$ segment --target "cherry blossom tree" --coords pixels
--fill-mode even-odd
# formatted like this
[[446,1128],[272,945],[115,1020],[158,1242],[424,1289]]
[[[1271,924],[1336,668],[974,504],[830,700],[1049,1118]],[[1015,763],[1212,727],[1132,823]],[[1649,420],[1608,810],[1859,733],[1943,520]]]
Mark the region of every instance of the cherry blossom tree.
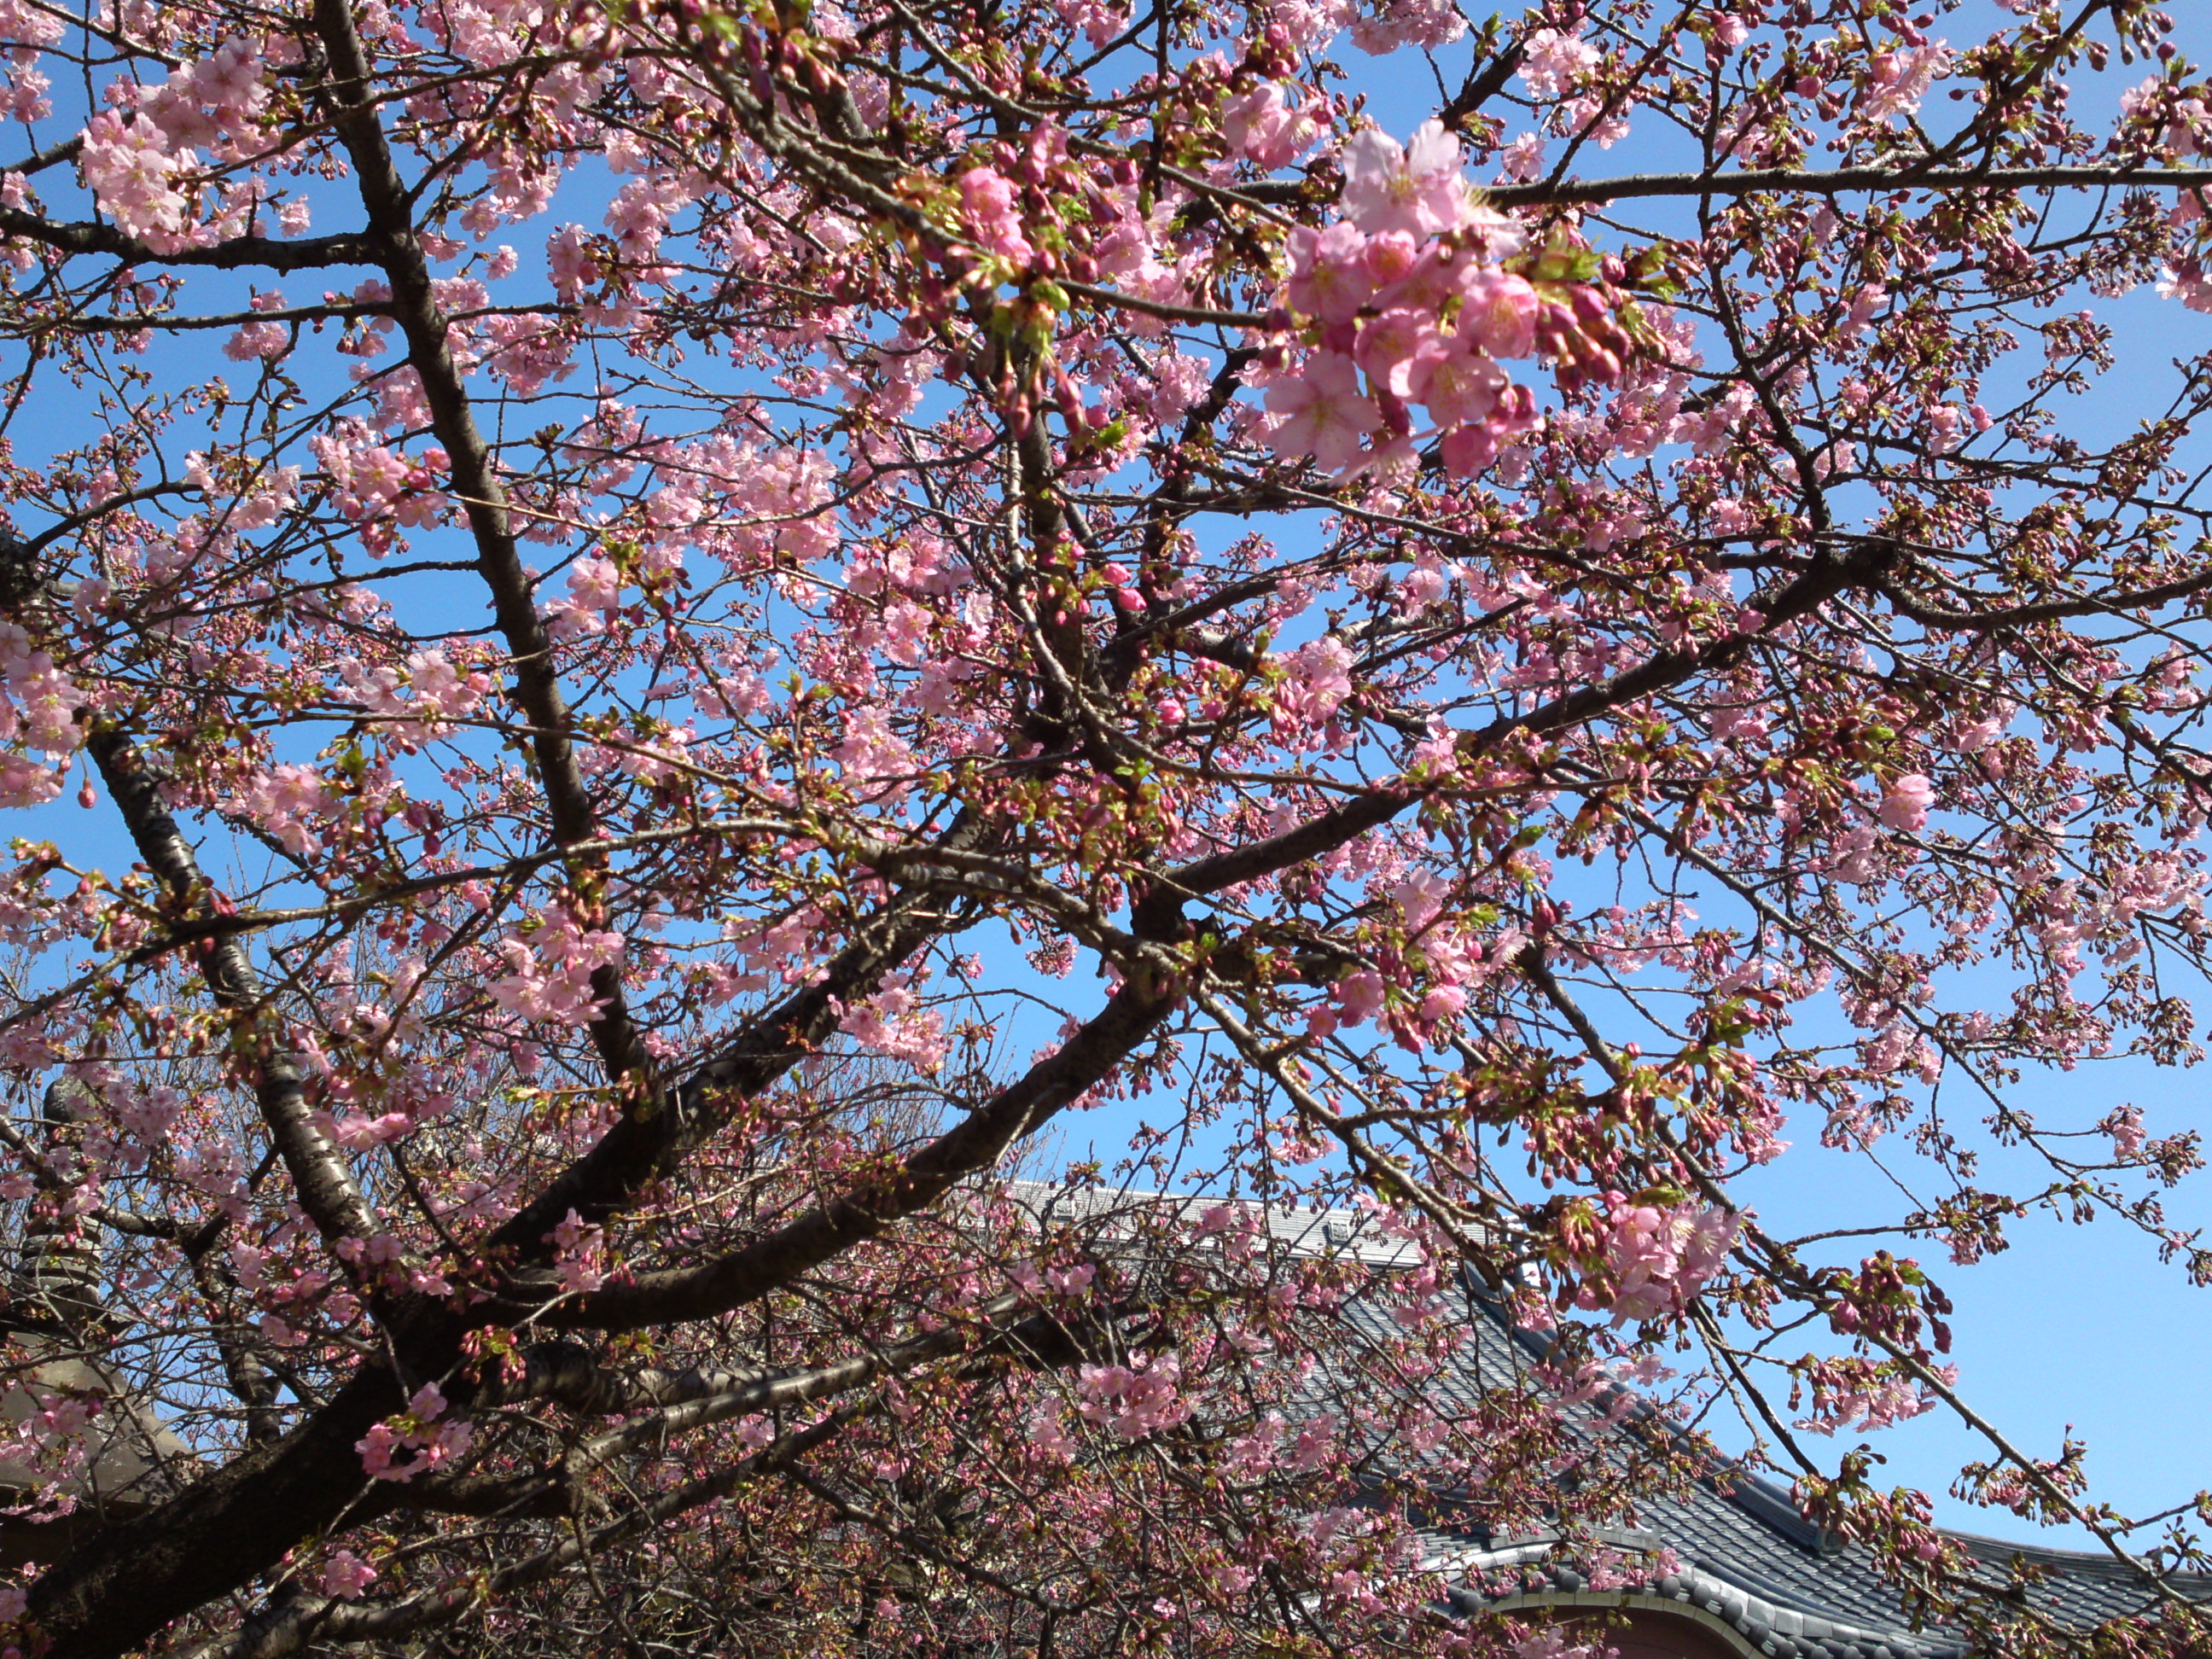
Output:
[[[0,172],[6,538],[0,547],[0,793],[21,830],[3,876],[5,1194],[27,1239],[106,1252],[99,1318],[15,1299],[23,1513],[68,1523],[0,1602],[21,1654],[689,1651],[1484,1654],[1525,1632],[1443,1615],[1413,1530],[1446,1494],[1496,1528],[1613,1527],[1694,1468],[1729,1409],[1824,1524],[1875,1549],[1906,1592],[2028,1654],[2087,1640],[2025,1620],[1853,1441],[1923,1410],[1958,1413],[1988,1443],[1960,1491],[2027,1518],[2087,1526],[2138,1579],[2147,1612],[2098,1652],[2203,1652],[2167,1576],[2198,1560],[2191,1512],[2124,1516],[2084,1488],[2081,1448],[2018,1445],[1960,1393],[1937,1285],[2037,1209],[2113,1219],[2199,1280],[2212,1258],[2160,1200],[2199,1163],[2195,1135],[2088,1090],[2078,1121],[2033,1116],[2007,1093],[2028,1067],[2197,1058],[2212,553],[2197,442],[2212,357],[2169,358],[2212,295],[2204,264],[2212,96],[2145,0],[1540,0],[1483,19],[1443,0],[691,0],[0,3],[17,154]],[[1785,1153],[1788,1134],[1901,1161],[1912,1198],[1838,1238],[1747,1205],[1742,1177]],[[91,1503],[81,1476],[116,1407],[36,1387],[57,1347],[94,1358],[193,1449],[136,1510]],[[1680,1421],[1600,1453],[1569,1439],[1560,1403],[1666,1365]],[[1447,1392],[1478,1299],[1553,1339],[1525,1390]],[[1259,1203],[1356,1212],[1385,1252],[1287,1249]]]

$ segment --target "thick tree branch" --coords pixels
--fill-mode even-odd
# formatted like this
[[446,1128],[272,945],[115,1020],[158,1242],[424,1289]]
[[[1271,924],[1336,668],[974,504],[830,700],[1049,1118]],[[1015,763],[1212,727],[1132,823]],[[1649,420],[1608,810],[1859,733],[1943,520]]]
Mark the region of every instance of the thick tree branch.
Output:
[[[267,1003],[240,939],[229,937],[208,939],[198,951],[198,964],[213,999],[234,1020],[233,1054],[238,1066],[251,1079],[261,1116],[295,1185],[300,1205],[330,1243],[368,1237],[379,1229],[341,1151],[319,1127],[307,1097],[306,1068],[287,1044],[282,1022]],[[213,891],[134,744],[111,726],[94,728],[86,744],[142,858],[161,882],[170,903],[186,913],[206,909]]]
[[1122,986],[1098,1014],[1021,1078],[909,1158],[880,1181],[822,1205],[737,1252],[699,1267],[653,1273],[579,1297],[549,1311],[543,1322],[558,1327],[617,1331],[716,1316],[753,1302],[928,1206],[963,1176],[994,1168],[1006,1151],[1110,1073],[1153,1033],[1180,1000],[1165,985],[1133,979]]
[[[1546,733],[1575,728],[1612,709],[1625,708],[1701,672],[1722,672],[1745,654],[1760,637],[1804,617],[1850,587],[1874,583],[1898,556],[1894,544],[1869,540],[1842,558],[1824,557],[1769,596],[1753,601],[1767,620],[1756,635],[1732,634],[1689,647],[1665,649],[1611,678],[1565,695],[1523,714],[1504,716],[1462,740],[1462,759],[1493,752],[1514,732]],[[1140,939],[1171,938],[1183,902],[1266,877],[1323,854],[1393,818],[1430,792],[1401,781],[1378,785],[1371,791],[1276,835],[1190,862],[1159,876],[1133,912],[1132,929]]]
[[188,247],[166,254],[109,225],[96,222],[58,222],[21,209],[0,208],[0,238],[17,238],[70,255],[106,254],[131,265],[185,265],[229,270],[258,269],[280,273],[375,263],[376,246],[371,238],[354,232],[288,241],[253,235],[236,237],[204,247]]
[[[450,319],[441,307],[412,216],[412,204],[370,96],[371,71],[347,0],[316,0],[313,15],[330,64],[329,93],[338,110],[334,124],[353,165],[379,264],[392,291],[389,311],[401,329],[431,414],[432,428],[447,453],[449,474],[477,549],[478,570],[492,595],[495,619],[509,652],[513,697],[533,727],[531,750],[554,842],[564,846],[589,842],[595,834],[594,814],[572,741],[572,719],[554,665],[552,642],[537,611],[532,582],[523,567],[504,481],[477,422],[450,342]],[[609,1073],[629,1094],[628,1110],[649,1114],[658,1109],[653,1068],[628,1012],[619,963],[595,969],[591,986],[602,1008],[589,1030]],[[603,900],[605,861],[586,858],[572,861],[568,877],[587,909]]]

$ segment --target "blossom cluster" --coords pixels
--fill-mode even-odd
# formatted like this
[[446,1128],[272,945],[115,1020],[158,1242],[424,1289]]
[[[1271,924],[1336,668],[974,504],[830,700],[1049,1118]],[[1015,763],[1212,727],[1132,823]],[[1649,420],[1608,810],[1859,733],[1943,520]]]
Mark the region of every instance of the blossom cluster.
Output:
[[621,960],[624,942],[619,933],[589,926],[569,906],[556,904],[499,942],[498,949],[510,971],[489,983],[488,993],[498,1006],[529,1019],[569,1024],[586,1024],[602,1012],[606,1004],[592,986],[594,973]]
[[0,755],[0,805],[27,807],[52,799],[61,792],[61,775],[37,763],[24,750],[40,750],[50,756],[66,756],[79,748],[83,734],[78,721],[88,702],[83,691],[18,624],[0,621],[0,743],[8,746]]
[[478,671],[463,672],[442,650],[409,653],[400,667],[368,667],[351,659],[340,665],[343,698],[368,713],[396,718],[424,738],[441,737],[452,730],[448,722],[471,714],[491,688],[490,676]]
[[585,1222],[573,1207],[546,1238],[555,1248],[553,1263],[557,1278],[565,1290],[580,1294],[598,1289],[606,1281],[604,1267],[605,1241],[605,1229]]
[[[1795,1425],[1808,1431],[1831,1436],[1843,1429],[1859,1434],[1875,1431],[1926,1413],[1939,1403],[1919,1381],[1892,1360],[1874,1360],[1848,1356],[1818,1359],[1808,1365],[1803,1380],[1812,1391],[1812,1410]],[[1956,1366],[1938,1367],[1937,1373],[1948,1385],[1958,1380]]]
[[1615,1327],[1629,1322],[1649,1322],[1681,1314],[1723,1263],[1739,1233],[1741,1218],[1728,1211],[1685,1201],[1665,1206],[1637,1202],[1616,1191],[1603,1196],[1607,1209],[1598,1223],[1603,1274],[1580,1285],[1575,1300],[1577,1307],[1611,1312]]
[[1138,1359],[1133,1364],[1083,1365],[1076,1383],[1079,1414],[1087,1422],[1107,1428],[1123,1440],[1134,1441],[1182,1423],[1190,1416],[1194,1405],[1180,1390],[1182,1381],[1181,1359],[1171,1351]]
[[1447,472],[1463,478],[1481,471],[1508,442],[1535,427],[1536,408],[1528,386],[1513,384],[1501,363],[1540,353],[1555,360],[1563,388],[1620,378],[1628,346],[1607,301],[1586,283],[1553,283],[1549,293],[1504,264],[1523,247],[1517,224],[1484,206],[1463,175],[1460,141],[1431,120],[1403,148],[1375,128],[1364,129],[1344,148],[1343,218],[1322,230],[1302,226],[1291,233],[1285,305],[1307,327],[1311,349],[1247,376],[1266,390],[1268,443],[1285,459],[1304,457],[1342,477],[1403,470],[1416,459],[1415,406],[1425,410]]
[[[463,1419],[446,1416],[448,1403],[436,1382],[426,1382],[411,1396],[404,1412],[374,1425],[356,1446],[364,1471],[374,1480],[404,1483],[465,1453],[473,1440],[473,1425]],[[415,1454],[402,1462],[395,1455],[404,1451]]]

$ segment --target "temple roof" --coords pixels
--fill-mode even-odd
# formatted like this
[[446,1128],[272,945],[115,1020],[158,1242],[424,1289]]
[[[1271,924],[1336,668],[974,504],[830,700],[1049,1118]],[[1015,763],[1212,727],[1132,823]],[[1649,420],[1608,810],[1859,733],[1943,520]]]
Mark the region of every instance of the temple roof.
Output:
[[136,1510],[170,1495],[185,1473],[197,1468],[195,1453],[163,1423],[150,1402],[135,1394],[114,1370],[77,1355],[19,1338],[18,1357],[28,1363],[7,1371],[0,1390],[0,1414],[10,1424],[21,1423],[56,1397],[98,1402],[100,1407],[88,1436],[89,1455],[82,1471],[58,1482],[35,1473],[20,1461],[0,1456],[0,1505],[13,1505],[32,1493],[71,1498],[98,1510]]
[[[1636,1559],[1670,1551],[1680,1569],[1639,1587],[1633,1603],[1665,1612],[1667,1603],[1708,1626],[1723,1625],[1752,1651],[1781,1659],[1964,1659],[1975,1650],[1968,1632],[1954,1627],[1915,1628],[1899,1591],[1880,1574],[1866,1548],[1829,1537],[1797,1510],[1786,1491],[1735,1464],[1718,1462],[1681,1491],[1640,1498],[1636,1528],[1565,1542],[1556,1535],[1499,1537],[1474,1529],[1425,1528],[1425,1559],[1455,1583],[1448,1599],[1455,1610],[1623,1605],[1623,1592],[1592,1589],[1586,1551],[1594,1545]],[[1993,1587],[2017,1591],[2007,1601],[2075,1632],[2149,1610],[2155,1596],[2133,1568],[2109,1554],[2051,1548],[1938,1528],[1982,1565]],[[1499,1302],[1476,1286],[1469,1299],[1477,1314],[1458,1369],[1431,1378],[1431,1385],[1466,1407],[1484,1390],[1526,1387],[1550,1346],[1545,1336],[1511,1327]],[[1359,1212],[1266,1206],[1261,1212],[1266,1233],[1295,1255],[1346,1255],[1381,1270],[1413,1266],[1416,1253]],[[1173,1206],[1195,1217],[1218,1200],[1018,1184],[1016,1195],[1040,1215],[1104,1214],[1131,1202]],[[1561,1401],[1570,1437],[1592,1446],[1621,1435],[1623,1418],[1663,1424],[1650,1404],[1618,1384],[1584,1401]],[[1387,1337],[1392,1316],[1378,1299],[1356,1298],[1343,1304],[1343,1315]],[[2212,1577],[2174,1577],[2170,1587],[2190,1600],[2212,1601]]]
[[[1656,1499],[1644,1505],[1649,1529],[1617,1538],[1624,1548],[1671,1549],[1681,1567],[1646,1586],[1639,1601],[1662,1599],[1711,1614],[1741,1634],[1757,1650],[1784,1659],[1961,1659],[1973,1650],[1964,1632],[1937,1627],[1913,1630],[1897,1595],[1856,1545],[1820,1549],[1708,1489],[1685,1500]],[[2025,1591],[2027,1604],[2062,1627],[2078,1632],[2147,1610],[2152,1597],[2130,1569],[2109,1557],[2025,1546],[1945,1529],[1943,1535],[1961,1543],[2002,1582],[2011,1579],[2014,1562],[2028,1563],[2050,1575]],[[1558,1559],[1550,1540],[1486,1540],[1466,1533],[1431,1530],[1424,1534],[1427,1561],[1460,1582],[1449,1595],[1452,1607],[1467,1613],[1507,1601],[1520,1606],[1583,1596],[1590,1583],[1581,1571]],[[2200,1579],[2176,1582],[2191,1599],[2212,1599],[2212,1584]]]
[[[1829,1537],[1797,1510],[1786,1491],[1735,1464],[1719,1462],[1681,1492],[1645,1496],[1636,1505],[1640,1525],[1589,1540],[1634,1556],[1670,1551],[1680,1567],[1644,1587],[1641,1604],[1663,1599],[1729,1626],[1756,1651],[1782,1659],[1960,1659],[1975,1650],[1966,1632],[1951,1627],[1914,1628],[1899,1591],[1881,1576],[1864,1547]],[[2150,1609],[2155,1595],[2133,1567],[2109,1554],[2022,1545],[1944,1528],[1936,1530],[1986,1567],[1989,1582],[2011,1591],[2008,1602],[2078,1632]],[[1431,1529],[1424,1534],[1427,1557],[1457,1583],[1449,1598],[1457,1610],[1587,1596],[1591,1588],[1571,1548],[1553,1535],[1498,1538],[1478,1532]],[[1548,1346],[1538,1334],[1510,1328],[1494,1299],[1475,1297],[1481,1316],[1459,1370],[1435,1379],[1443,1392],[1468,1401],[1474,1390],[1524,1384],[1530,1367]],[[1615,1387],[1587,1401],[1563,1401],[1572,1436],[1587,1443],[1616,1434],[1624,1403],[1648,1422],[1653,1410]],[[2190,1600],[2212,1601],[2212,1577],[2170,1580]],[[1382,1310],[1363,1304],[1347,1311],[1380,1324]]]
[[[0,1510],[33,1500],[66,1499],[100,1515],[142,1509],[167,1495],[196,1462],[194,1453],[161,1419],[151,1400],[105,1358],[112,1328],[105,1313],[106,1276],[100,1231],[48,1214],[28,1217],[10,1271],[0,1274],[0,1419],[16,1425],[60,1401],[93,1407],[82,1466],[60,1480],[14,1457],[0,1457]],[[47,1154],[65,1150],[69,1139],[94,1108],[90,1091],[82,1081],[65,1074],[46,1091],[38,1127]],[[19,1516],[0,1517],[0,1561],[11,1565],[51,1517],[28,1521]]]

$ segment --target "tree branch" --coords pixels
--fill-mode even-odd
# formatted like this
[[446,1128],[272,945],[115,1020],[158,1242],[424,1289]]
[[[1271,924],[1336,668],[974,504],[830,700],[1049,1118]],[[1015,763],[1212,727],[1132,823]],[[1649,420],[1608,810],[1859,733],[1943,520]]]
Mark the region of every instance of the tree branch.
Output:
[[712,1317],[751,1303],[933,1202],[963,1176],[994,1168],[1006,1150],[1103,1078],[1153,1032],[1180,1000],[1147,975],[1125,982],[1097,1015],[1020,1079],[873,1184],[841,1195],[729,1255],[698,1267],[642,1274],[630,1283],[610,1285],[548,1310],[540,1322],[560,1328],[622,1331],[659,1323]]

